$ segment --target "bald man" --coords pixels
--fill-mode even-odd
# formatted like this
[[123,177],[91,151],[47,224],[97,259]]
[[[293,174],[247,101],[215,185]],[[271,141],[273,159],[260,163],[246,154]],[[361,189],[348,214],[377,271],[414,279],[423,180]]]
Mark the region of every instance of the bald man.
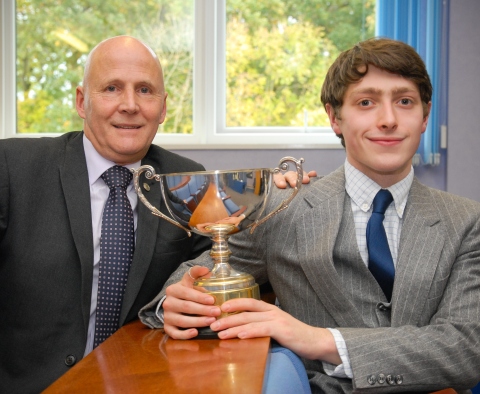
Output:
[[[103,41],[92,50],[86,64],[83,86],[77,88],[76,106],[79,116],[84,119],[84,132],[71,132],[55,138],[21,139],[0,139],[0,393],[39,393],[92,350],[96,319],[102,213],[110,190],[100,176],[109,168],[116,165],[133,168],[146,164],[153,166],[157,173],[167,173],[204,170],[202,165],[151,144],[159,126],[165,119],[167,95],[165,91],[161,65],[154,52],[143,43],[131,37],[121,36]],[[167,222],[157,218],[138,200],[131,182],[126,192],[134,214],[135,247],[120,313],[119,327],[135,319],[140,308],[154,298],[166,280],[181,262],[194,258],[211,246],[210,239],[194,235],[190,239],[186,232]],[[160,189],[157,183],[142,179],[141,185],[151,184],[143,193],[153,205],[160,206]]]

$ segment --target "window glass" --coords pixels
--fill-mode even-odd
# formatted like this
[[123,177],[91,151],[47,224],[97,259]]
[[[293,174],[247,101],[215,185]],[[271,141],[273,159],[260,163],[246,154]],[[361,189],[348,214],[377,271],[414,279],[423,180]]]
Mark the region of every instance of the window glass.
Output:
[[[133,35],[143,40],[157,52],[164,68],[166,89],[168,93],[166,122],[158,128],[162,135],[162,142],[195,144],[202,143],[231,144],[239,142],[232,137],[250,133],[260,141],[266,133],[283,133],[278,143],[290,144],[287,133],[331,133],[327,118],[319,99],[321,86],[327,69],[339,52],[361,40],[374,36],[375,0],[208,0],[156,0],[134,1],[112,0],[17,0],[15,4],[16,54],[17,133],[60,133],[83,128],[75,109],[75,88],[81,81],[86,56],[95,44],[108,37],[124,34]],[[197,78],[194,110],[194,74]],[[194,70],[194,43],[197,51]],[[218,25],[222,33],[214,35]]]
[[156,51],[164,69],[166,87],[168,94],[168,116],[166,122],[160,126],[159,131],[169,133],[193,133],[193,73],[194,0],[159,0],[137,1],[111,0],[16,0],[16,43],[17,133],[48,133],[82,129],[82,122],[75,110],[75,88],[81,81],[85,59],[90,50],[100,41],[111,36],[127,34],[142,39]]
[[227,127],[254,127],[273,126],[316,127],[329,126],[328,118],[320,102],[320,91],[327,69],[340,52],[348,48],[357,42],[374,36],[375,8],[375,0],[261,0],[226,0],[226,111],[225,122]]

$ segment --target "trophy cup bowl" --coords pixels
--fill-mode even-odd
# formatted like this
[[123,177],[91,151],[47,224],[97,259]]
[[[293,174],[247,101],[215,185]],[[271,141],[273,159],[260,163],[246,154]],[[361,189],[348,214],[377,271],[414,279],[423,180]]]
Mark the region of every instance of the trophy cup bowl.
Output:
[[[260,225],[286,208],[298,192],[303,178],[303,159],[298,160],[292,157],[284,157],[276,168],[204,171],[164,174],[155,174],[153,167],[146,165],[132,170],[135,189],[140,199],[151,211],[155,215],[186,231],[190,237],[192,232],[212,238],[212,246],[210,254],[215,264],[209,275],[196,279],[194,287],[214,296],[216,306],[230,299],[247,297],[260,299],[259,287],[252,275],[234,270],[228,262],[231,252],[228,247],[228,239],[231,235],[248,229],[252,233]],[[295,166],[297,174],[297,182],[288,198],[284,200],[271,212],[263,215],[273,183],[273,177],[275,173],[288,170],[290,162]],[[145,172],[146,179],[154,179],[159,182],[163,200],[171,217],[165,215],[145,198],[140,187],[140,175]],[[219,318],[228,315],[223,313]]]

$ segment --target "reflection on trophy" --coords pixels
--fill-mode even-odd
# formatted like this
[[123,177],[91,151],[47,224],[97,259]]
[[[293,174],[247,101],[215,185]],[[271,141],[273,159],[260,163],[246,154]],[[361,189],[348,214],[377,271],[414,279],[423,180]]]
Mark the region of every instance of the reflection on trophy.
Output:
[[[302,165],[303,159],[297,160],[291,157],[284,157],[277,168],[267,169],[222,170],[167,174],[156,174],[152,166],[144,165],[133,171],[135,189],[141,201],[156,215],[185,230],[190,236],[191,232],[210,237],[213,243],[210,254],[214,262],[214,267],[207,277],[198,278],[193,285],[198,289],[213,295],[217,306],[230,299],[248,297],[260,299],[259,288],[252,275],[235,271],[228,262],[231,253],[228,247],[228,239],[230,235],[248,229],[252,233],[260,225],[287,207],[298,191],[302,183],[303,171]],[[271,212],[263,215],[273,182],[273,175],[278,172],[288,170],[289,162],[295,164],[297,175],[297,182],[288,198],[284,200]],[[154,179],[160,183],[162,195],[171,218],[162,213],[145,198],[140,187],[140,176],[144,171],[146,179]]]

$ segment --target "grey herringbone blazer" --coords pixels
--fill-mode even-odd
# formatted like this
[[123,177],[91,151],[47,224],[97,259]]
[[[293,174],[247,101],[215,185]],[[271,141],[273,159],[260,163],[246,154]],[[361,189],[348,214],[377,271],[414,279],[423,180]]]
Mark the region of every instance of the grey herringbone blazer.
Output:
[[[429,188],[414,180],[409,196],[401,234],[392,303],[388,304],[379,286],[361,259],[356,240],[350,199],[346,193],[344,171],[343,167],[303,188],[288,208],[258,228],[252,236],[246,231],[231,237],[229,243],[232,254],[230,262],[235,269],[253,274],[259,284],[270,280],[283,310],[311,326],[338,328],[345,339],[354,376],[353,380],[327,377],[320,361],[304,360],[313,392],[336,393],[367,392],[429,392],[448,387],[464,390],[474,386],[480,377],[480,203]],[[195,264],[212,265],[207,253],[195,260],[188,262],[176,271],[166,285],[177,281],[188,266]],[[272,190],[273,196],[268,208],[272,210],[289,191]],[[388,384],[383,377],[393,376],[393,384]],[[144,321],[151,325],[159,324],[143,316]],[[147,308],[157,303],[158,297]]]

